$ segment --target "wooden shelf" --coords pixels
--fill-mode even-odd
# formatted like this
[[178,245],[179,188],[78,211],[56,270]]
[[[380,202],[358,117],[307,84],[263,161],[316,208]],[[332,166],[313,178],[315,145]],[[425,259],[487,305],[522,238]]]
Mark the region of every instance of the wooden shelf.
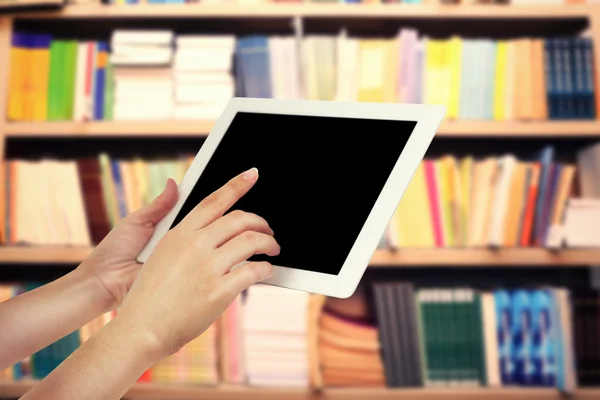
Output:
[[374,267],[393,267],[405,265],[410,266],[453,266],[471,268],[494,266],[538,266],[542,268],[572,266],[574,267],[600,265],[600,249],[565,249],[557,251],[535,248],[515,248],[498,250],[478,249],[407,249],[396,251],[377,251],[371,259],[370,265]]
[[4,128],[7,137],[88,137],[137,136],[196,136],[201,137],[206,136],[214,126],[214,121],[146,121],[90,122],[39,122],[7,123]]
[[30,247],[6,247],[0,247],[0,263],[5,264],[78,264],[83,260],[91,253],[92,249],[87,247],[46,247],[42,246]]
[[63,4],[62,0],[10,0],[6,1],[0,1],[0,10],[9,9],[23,8],[30,7],[57,6],[61,6]]
[[[123,398],[130,400],[195,400],[199,399],[222,400],[245,400],[249,398],[265,400],[279,400],[283,398],[287,400],[316,399],[339,400],[362,400],[366,398],[374,400],[400,399],[407,400],[442,400],[452,398],[459,398],[467,400],[501,400],[508,399],[531,400],[540,400],[563,399],[559,392],[553,389],[516,388],[496,389],[489,388],[473,389],[377,389],[333,389],[327,390],[322,394],[315,393],[309,390],[280,388],[276,389],[270,389],[239,387],[190,387],[148,384],[136,384]],[[0,382],[0,398],[15,398],[21,396],[34,385],[30,380],[25,382]],[[597,399],[600,394],[600,389],[580,389],[574,395],[573,400],[588,400]]]
[[177,5],[147,5],[142,4],[134,6],[74,5],[65,7],[62,11],[50,13],[31,13],[16,15],[16,17],[31,18],[213,18],[217,17],[242,18],[246,19],[251,18],[331,17],[388,18],[392,17],[409,18],[460,18],[529,19],[559,19],[588,17],[594,6],[586,5],[525,5],[521,6],[511,5],[415,5],[400,4],[396,5],[336,4],[299,4],[221,5],[217,4]]
[[[405,249],[397,251],[377,250],[373,256],[370,263],[371,267],[388,268],[406,266],[417,267],[440,266],[453,266],[469,268],[491,266],[514,266],[564,267],[569,266],[576,267],[600,265],[600,249],[569,249],[557,251],[541,249],[520,249],[516,248],[499,250],[475,249]],[[0,247],[0,264],[78,264],[89,255],[92,249],[85,247],[49,247],[37,246],[27,247]]]
[[[102,137],[135,136],[144,137],[153,136],[157,137],[168,136],[193,136],[204,137],[210,132],[214,125],[214,121],[199,120],[197,121],[138,121],[81,122],[10,122],[3,127],[8,138],[39,137]],[[449,137],[491,137],[524,136],[545,138],[549,137],[572,136],[600,137],[600,121],[574,121],[506,122],[474,121],[450,121],[442,123],[436,136]]]

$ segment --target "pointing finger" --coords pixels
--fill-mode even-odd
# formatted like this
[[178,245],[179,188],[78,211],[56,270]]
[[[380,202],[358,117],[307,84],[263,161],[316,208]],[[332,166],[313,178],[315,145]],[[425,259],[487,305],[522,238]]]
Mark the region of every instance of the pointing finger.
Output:
[[180,224],[184,229],[195,230],[203,228],[210,224],[219,218],[253,187],[258,178],[258,171],[255,167],[237,176],[232,179],[223,186],[205,198],[182,220]]

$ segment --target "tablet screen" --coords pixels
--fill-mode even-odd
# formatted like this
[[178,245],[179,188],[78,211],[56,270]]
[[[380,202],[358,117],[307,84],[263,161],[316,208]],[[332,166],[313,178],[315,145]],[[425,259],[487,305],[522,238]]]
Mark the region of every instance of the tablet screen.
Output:
[[[390,174],[416,125],[416,121],[398,121],[253,113],[239,112],[234,118],[171,227],[176,226],[202,199],[225,184],[229,180],[249,168],[258,167],[260,177],[255,185],[231,210],[238,209],[260,215],[269,223],[281,248],[279,256],[254,256],[250,260],[267,260],[274,265],[337,275],[344,263]],[[383,232],[372,232],[380,238]]]

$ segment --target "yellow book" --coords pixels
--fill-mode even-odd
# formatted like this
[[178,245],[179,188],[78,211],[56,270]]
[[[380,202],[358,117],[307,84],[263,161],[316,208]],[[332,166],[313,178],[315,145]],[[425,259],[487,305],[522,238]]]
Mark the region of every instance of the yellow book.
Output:
[[411,180],[393,217],[393,225],[397,231],[395,233],[398,238],[398,243],[399,247],[423,247],[428,248],[435,247],[432,219],[430,214],[427,190],[423,162],[421,162]]
[[467,245],[469,234],[469,227],[471,223],[469,217],[471,211],[472,185],[474,160],[472,156],[467,156],[462,159],[460,165],[460,172],[461,194],[460,198],[461,222],[461,234],[460,243],[463,247]]
[[427,39],[425,42],[425,52],[426,56],[425,65],[425,78],[424,103],[437,105],[444,104],[444,91],[439,89],[443,87],[443,44],[438,40]]
[[462,58],[462,38],[454,37],[446,43],[446,51],[445,53],[447,65],[449,69],[449,78],[447,82],[450,86],[449,91],[449,97],[447,105],[446,119],[458,119],[459,115],[460,93],[461,82]]
[[455,157],[451,156],[447,156],[443,158],[445,168],[447,185],[447,190],[445,200],[447,211],[449,237],[449,245],[453,246],[457,246],[460,241],[460,189],[460,185],[458,167]]
[[506,41],[499,41],[497,44],[497,49],[494,90],[494,99],[493,114],[494,120],[503,120],[507,119],[506,110],[507,101],[506,98],[507,72],[507,66],[508,46]]
[[36,35],[37,38],[33,47],[30,51],[30,58],[33,69],[31,73],[31,91],[27,103],[28,120],[39,121],[47,121],[47,98],[50,63],[50,50],[49,50],[51,39],[50,35]]
[[34,90],[31,107],[32,113],[31,118],[35,121],[46,121],[48,112],[48,74],[50,70],[50,36],[40,37],[40,41],[36,47],[32,52],[31,57],[35,66],[35,71]]
[[27,65],[31,64],[28,59],[29,53],[28,45],[29,41],[29,35],[14,32],[9,58],[10,62],[10,70],[8,90],[8,97],[7,118],[14,121],[25,120],[25,101],[27,77]]
[[516,41],[513,40],[506,42],[506,67],[504,91],[504,120],[512,120],[516,119],[514,111],[515,95],[517,92],[515,87],[517,71],[516,52]]
[[120,219],[116,193],[112,174],[111,159],[107,153],[101,153],[99,156],[99,160],[101,172],[102,193],[106,207],[109,220],[111,227],[114,227]]
[[385,85],[383,85],[384,94],[384,102],[396,103],[398,91],[399,61],[398,63],[399,46],[399,40],[397,39],[389,40],[386,44],[386,57],[384,65],[385,81]]
[[440,215],[443,229],[442,230],[444,238],[445,247],[452,247],[454,242],[452,233],[453,229],[452,222],[452,216],[450,204],[450,183],[448,163],[446,163],[444,158],[435,161],[436,172],[438,188]]
[[387,44],[385,40],[376,40],[367,39],[359,41],[359,67],[358,102],[383,102],[385,95],[385,66],[387,50]]

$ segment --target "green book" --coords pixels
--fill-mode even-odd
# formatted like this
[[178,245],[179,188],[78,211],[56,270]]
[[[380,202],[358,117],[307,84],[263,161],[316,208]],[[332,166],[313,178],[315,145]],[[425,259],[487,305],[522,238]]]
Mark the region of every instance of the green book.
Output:
[[62,94],[63,100],[61,104],[62,115],[64,120],[73,120],[74,103],[75,93],[74,95],[75,87],[76,72],[77,64],[78,42],[70,40],[64,43],[65,49],[62,84],[63,92]]
[[104,103],[104,120],[113,120],[114,96],[114,76],[113,74],[114,70],[109,60],[105,67],[105,80]]
[[61,73],[63,70],[63,42],[59,40],[52,40],[50,47],[50,55],[48,84],[47,95],[47,121],[57,121],[62,119],[60,104],[61,100],[61,87],[60,87],[62,79]]
[[474,324],[476,347],[476,353],[478,357],[477,372],[478,370],[479,381],[480,385],[487,386],[487,376],[485,354],[485,340],[483,327],[483,323],[481,295],[479,292],[475,292],[475,297],[473,305],[473,313],[475,317],[475,324]]

